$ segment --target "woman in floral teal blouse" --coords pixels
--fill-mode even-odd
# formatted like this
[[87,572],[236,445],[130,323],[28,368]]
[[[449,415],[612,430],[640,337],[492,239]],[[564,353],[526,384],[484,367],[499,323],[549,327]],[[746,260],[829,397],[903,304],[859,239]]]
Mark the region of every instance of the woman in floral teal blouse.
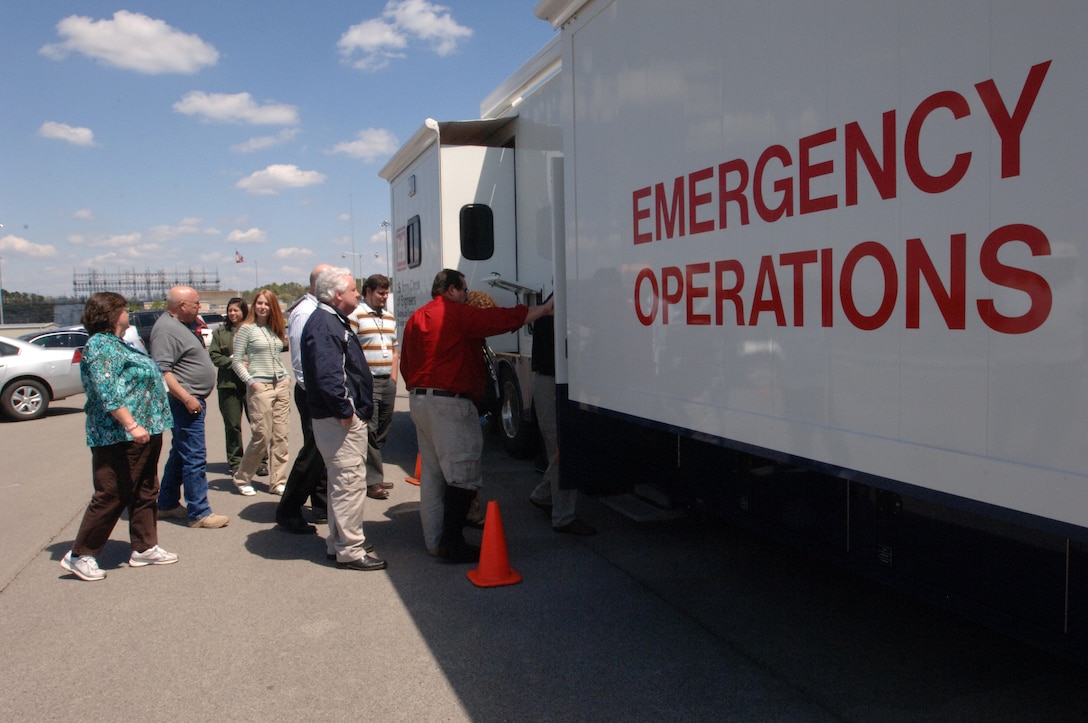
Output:
[[162,445],[162,432],[172,426],[165,385],[157,363],[121,341],[129,322],[126,299],[113,291],[93,294],[85,305],[82,321],[90,337],[82,352],[80,371],[86,398],[86,437],[91,453],[94,493],[86,511],[71,551],[62,559],[61,566],[81,579],[91,581],[104,579],[106,575],[98,566],[96,557],[104,546],[122,513],[127,509],[132,550],[129,563],[133,567],[175,563],[179,557],[158,546],[157,529],[158,462]]

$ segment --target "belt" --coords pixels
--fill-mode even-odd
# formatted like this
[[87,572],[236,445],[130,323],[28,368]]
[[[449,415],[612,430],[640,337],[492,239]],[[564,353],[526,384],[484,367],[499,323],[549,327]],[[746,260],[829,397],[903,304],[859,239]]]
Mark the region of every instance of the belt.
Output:
[[372,375],[373,378],[376,379],[382,380],[391,378],[391,375]]
[[439,397],[446,397],[462,399],[468,399],[470,398],[468,394],[458,393],[440,389],[422,388],[416,388],[410,393],[420,395],[429,395]]

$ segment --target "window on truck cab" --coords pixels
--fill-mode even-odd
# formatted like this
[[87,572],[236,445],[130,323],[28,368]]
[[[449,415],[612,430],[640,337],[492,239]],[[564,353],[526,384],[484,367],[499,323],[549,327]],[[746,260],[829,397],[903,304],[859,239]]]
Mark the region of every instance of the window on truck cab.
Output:
[[479,261],[490,259],[494,253],[494,221],[492,209],[484,204],[467,204],[462,207],[459,214],[460,228],[461,254],[466,260]]
[[421,254],[421,232],[420,217],[417,215],[409,219],[406,225],[405,244],[405,259],[409,268],[419,267],[422,261]]

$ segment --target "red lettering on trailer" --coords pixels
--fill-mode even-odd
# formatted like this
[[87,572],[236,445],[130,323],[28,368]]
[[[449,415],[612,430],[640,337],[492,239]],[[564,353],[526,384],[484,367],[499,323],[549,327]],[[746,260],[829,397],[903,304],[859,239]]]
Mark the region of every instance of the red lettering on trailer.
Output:
[[1000,313],[992,299],[984,299],[977,302],[980,317],[992,330],[1009,334],[1022,334],[1035,330],[1045,322],[1053,305],[1052,291],[1044,278],[1036,273],[1002,264],[997,258],[1000,248],[1008,243],[1021,242],[1028,246],[1033,256],[1050,255],[1050,245],[1046,236],[1037,228],[1024,224],[1012,224],[997,229],[990,234],[983,243],[980,255],[980,264],[985,277],[995,284],[1024,292],[1031,299],[1031,306],[1026,313],[1018,317],[1009,317]]
[[[886,324],[894,309],[898,292],[898,281],[895,271],[895,261],[886,247],[873,241],[867,241],[856,246],[848,253],[843,265],[839,281],[840,302],[847,319],[857,328],[864,330],[875,330]],[[867,256],[877,261],[883,273],[884,294],[880,305],[873,314],[866,316],[857,307],[854,301],[853,291],[854,273],[859,262]]]
[[[910,114],[900,149],[897,145],[897,110],[883,112],[879,143],[873,145],[858,121],[845,122],[841,136],[834,127],[798,139],[796,169],[794,155],[782,144],[772,144],[761,152],[753,167],[743,158],[732,159],[632,191],[632,243],[641,244],[725,229],[729,226],[729,210],[735,210],[740,226],[750,225],[750,204],[760,220],[769,224],[795,215],[834,210],[840,206],[839,193],[813,194],[813,181],[841,182],[842,203],[849,207],[859,203],[860,173],[862,166],[882,201],[897,198],[897,176],[900,151],[907,177],[915,188],[930,195],[946,192],[961,182],[970,170],[973,154],[969,150],[954,154],[943,168],[925,168],[922,163],[921,150],[927,119],[948,111],[956,121],[973,115],[967,97],[953,90],[941,90],[924,99]],[[1047,61],[1031,67],[1011,112],[992,78],[973,86],[999,139],[1000,173],[1002,179],[1020,175],[1022,135],[1052,61]],[[717,215],[701,212],[716,204]],[[841,153],[841,169],[835,164],[836,153]],[[873,147],[880,147],[880,159]]]
[[774,267],[773,258],[769,256],[763,256],[760,261],[750,319],[749,326],[757,326],[760,313],[767,311],[773,313],[777,326],[786,326],[784,312]]
[[837,131],[833,128],[801,139],[799,143],[799,205],[801,214],[807,214],[836,208],[838,204],[837,195],[827,195],[816,198],[811,197],[811,184],[814,177],[829,175],[834,171],[834,162],[828,159],[814,164],[811,159],[812,151],[818,147],[826,145],[835,141],[837,137]]
[[993,79],[976,84],[976,89],[986,109],[1001,140],[1001,177],[1006,178],[1020,175],[1020,137],[1051,63],[1047,61],[1031,67],[1014,111],[1010,116]]
[[[690,326],[727,326],[726,305],[733,305],[732,324],[738,327],[759,325],[761,314],[770,313],[777,327],[790,326],[776,268],[792,269],[792,326],[805,327],[805,266],[818,263],[820,275],[820,326],[832,327],[836,308],[840,309],[851,327],[866,331],[880,329],[890,322],[899,304],[901,282],[905,289],[903,296],[903,328],[920,329],[924,286],[949,330],[967,329],[967,234],[958,233],[950,235],[946,283],[921,238],[906,239],[901,273],[891,249],[876,241],[865,241],[851,248],[837,270],[832,248],[782,253],[777,260],[768,254],[761,257],[752,290],[747,292],[745,265],[735,258],[663,267],[659,274],[646,267],[637,272],[634,287],[634,313],[642,325],[681,323]],[[985,278],[994,284],[1027,294],[1031,307],[1019,316],[1003,315],[994,299],[976,299],[979,320],[998,333],[1021,334],[1035,330],[1047,320],[1053,304],[1052,291],[1045,278],[1032,271],[999,262],[998,251],[1008,244],[1024,243],[1035,257],[1050,255],[1050,243],[1042,230],[1028,224],[1010,224],[991,232],[981,245],[977,263]],[[875,310],[859,308],[854,290],[879,284],[882,290]],[[714,314],[695,312],[700,302],[712,298]],[[685,313],[679,318],[669,315],[670,307],[682,307]],[[702,278],[712,273],[709,283]],[[746,318],[746,297],[750,302]]]
[[922,126],[926,119],[935,111],[942,108],[951,111],[954,118],[959,119],[970,114],[970,108],[963,96],[952,91],[942,91],[925,99],[916,109],[907,125],[904,143],[904,165],[908,175],[915,187],[924,192],[936,194],[950,190],[966,175],[972,154],[968,152],[956,155],[949,169],[940,176],[931,175],[922,165],[920,155],[920,141]]

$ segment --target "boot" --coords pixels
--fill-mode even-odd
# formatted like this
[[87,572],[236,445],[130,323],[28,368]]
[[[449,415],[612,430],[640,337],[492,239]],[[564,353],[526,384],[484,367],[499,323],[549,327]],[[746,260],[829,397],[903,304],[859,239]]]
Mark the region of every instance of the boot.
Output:
[[462,531],[476,491],[452,486],[446,484],[444,502],[443,531],[440,546],[440,557],[447,562],[456,563],[464,563],[479,562],[480,548],[469,544],[464,540]]
[[476,491],[473,498],[466,520],[465,526],[468,527],[483,530],[485,523],[485,513],[480,501],[478,491]]

